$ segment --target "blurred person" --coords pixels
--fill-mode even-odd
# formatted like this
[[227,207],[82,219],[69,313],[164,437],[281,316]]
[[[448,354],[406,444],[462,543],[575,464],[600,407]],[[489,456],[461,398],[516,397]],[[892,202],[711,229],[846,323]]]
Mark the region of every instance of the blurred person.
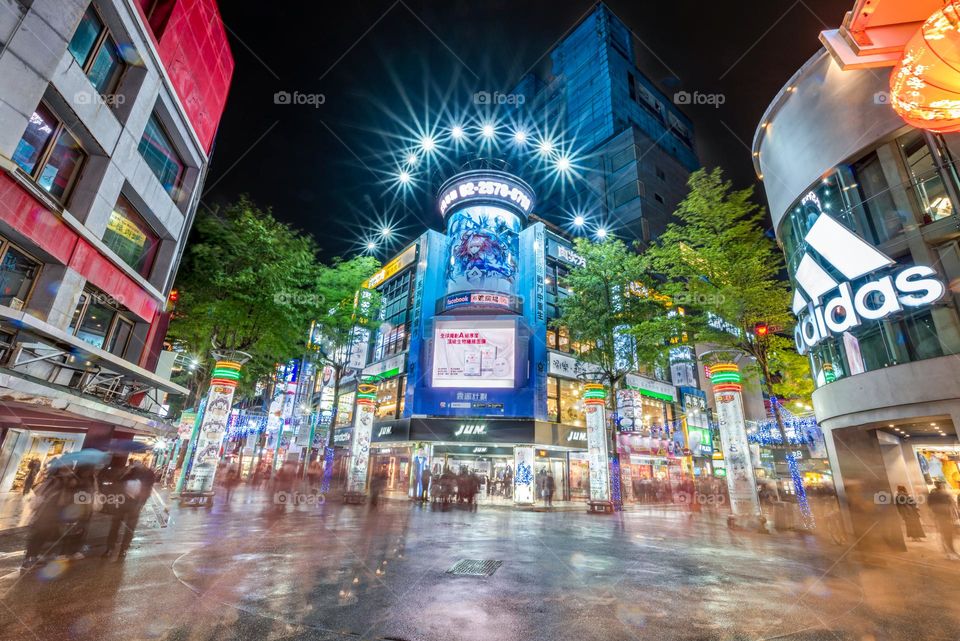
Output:
[[551,471],[548,471],[545,477],[544,484],[545,492],[545,496],[547,507],[553,507],[553,498],[556,488],[556,482]]
[[69,484],[72,488],[72,496],[70,501],[63,511],[63,519],[69,522],[68,528],[63,535],[61,548],[64,555],[76,559],[85,557],[84,545],[89,528],[89,524],[94,512],[99,510],[102,504],[99,500],[99,496],[96,469],[90,465],[78,465],[74,471]]
[[920,519],[918,507],[914,498],[908,494],[905,486],[901,485],[897,487],[897,493],[895,499],[897,510],[905,525],[907,537],[916,542],[926,537]]
[[27,473],[24,480],[23,490],[22,491],[23,495],[28,495],[32,489],[39,473],[41,465],[39,459],[35,458],[31,458],[27,466]]
[[323,470],[321,464],[317,458],[313,458],[307,467],[307,476],[310,489],[314,491],[319,491]]
[[240,470],[238,462],[233,462],[226,468],[226,475],[224,479],[224,485],[226,492],[225,500],[228,504],[230,502],[234,491],[240,482]]
[[952,496],[945,489],[943,480],[936,480],[934,489],[929,494],[928,503],[933,514],[943,550],[949,559],[960,560],[960,556],[957,555],[954,545],[956,510]]
[[143,506],[149,498],[156,480],[155,474],[139,461],[133,461],[126,466],[119,475],[118,484],[122,491],[123,500],[118,502],[117,508],[112,516],[111,524],[106,543],[107,547],[102,556],[106,558],[112,555],[116,549],[119,536],[120,542],[117,561],[123,560],[131,543]]
[[370,482],[370,506],[374,507],[378,506],[381,494],[383,493],[387,483],[387,473],[386,466],[381,466],[373,475]]
[[73,471],[66,466],[49,469],[45,478],[36,489],[31,507],[32,511],[28,524],[28,533],[24,558],[21,568],[21,572],[27,571],[38,563],[42,556],[48,556],[59,542],[62,511],[73,502],[74,496],[72,481]]

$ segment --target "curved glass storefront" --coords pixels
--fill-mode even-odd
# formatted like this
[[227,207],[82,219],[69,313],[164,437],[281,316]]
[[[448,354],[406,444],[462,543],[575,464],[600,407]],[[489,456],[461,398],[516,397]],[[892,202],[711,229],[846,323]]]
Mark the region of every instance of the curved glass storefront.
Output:
[[[906,306],[877,320],[860,319],[857,325],[841,332],[822,331],[824,337],[806,350],[818,387],[843,377],[913,361],[960,353],[960,331],[956,311],[957,286],[960,282],[960,219],[957,215],[958,180],[947,142],[939,137],[913,130],[829,171],[796,200],[780,222],[779,233],[791,282],[798,289],[798,272],[806,279],[823,267],[828,288],[831,277],[836,283],[850,282],[850,293],[890,275],[892,284],[897,274],[911,266],[929,266],[936,270],[935,278],[943,283],[945,292],[933,305]],[[881,252],[892,264],[856,278],[848,278],[808,242],[808,233],[825,213]],[[864,304],[882,306],[883,295],[872,294],[864,297]],[[830,237],[841,254],[848,249],[834,233]],[[824,300],[835,296],[833,289],[824,294]],[[841,307],[838,317],[842,320],[845,314]],[[799,311],[801,319],[808,310]]]

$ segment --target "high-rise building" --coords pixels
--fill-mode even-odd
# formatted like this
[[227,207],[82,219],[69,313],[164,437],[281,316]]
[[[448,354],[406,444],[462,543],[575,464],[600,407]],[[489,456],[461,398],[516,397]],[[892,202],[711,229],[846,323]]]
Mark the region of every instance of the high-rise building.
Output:
[[667,95],[662,92],[637,65],[634,38],[626,25],[601,2],[548,53],[552,68],[545,78],[533,72],[522,78],[507,101],[516,105],[514,113],[533,122],[547,132],[558,131],[571,143],[572,151],[582,159],[582,180],[566,189],[553,185],[535,185],[541,194],[541,215],[564,226],[580,213],[631,239],[649,241],[663,231],[677,205],[686,194],[686,178],[699,166],[692,122]]
[[11,0],[0,14],[0,492],[18,488],[28,460],[44,462],[62,453],[140,434],[162,434],[172,429],[164,417],[164,394],[187,392],[169,381],[170,361],[160,355],[168,319],[168,297],[199,199],[218,123],[223,112],[234,64],[215,0]]

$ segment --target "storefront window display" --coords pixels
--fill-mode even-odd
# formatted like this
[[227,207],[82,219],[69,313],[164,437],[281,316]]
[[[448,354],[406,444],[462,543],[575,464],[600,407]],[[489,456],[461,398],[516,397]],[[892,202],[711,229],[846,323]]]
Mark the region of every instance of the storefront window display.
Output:
[[397,418],[402,414],[404,403],[404,383],[405,377],[400,376],[381,381],[377,385],[377,393],[376,416],[377,419],[385,420]]
[[960,490],[960,446],[952,445],[950,446],[922,447],[914,447],[921,471],[928,486],[932,487],[937,480],[945,483],[954,491]]
[[586,425],[586,415],[583,400],[583,382],[552,377],[548,377],[548,418],[552,421],[582,427]]
[[569,478],[570,496],[572,500],[576,500],[580,499],[584,500],[589,499],[589,461],[587,453],[581,453],[569,453]]

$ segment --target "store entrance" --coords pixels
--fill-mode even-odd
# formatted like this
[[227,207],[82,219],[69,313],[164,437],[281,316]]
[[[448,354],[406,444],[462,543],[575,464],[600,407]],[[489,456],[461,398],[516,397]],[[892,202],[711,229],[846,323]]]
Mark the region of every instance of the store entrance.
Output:
[[513,455],[497,455],[489,456],[458,453],[448,453],[443,456],[442,463],[435,463],[435,470],[440,470],[444,467],[457,476],[461,474],[476,474],[480,482],[477,500],[483,502],[512,501],[513,477]]
[[409,489],[410,469],[411,458],[409,448],[391,449],[385,451],[371,450],[370,463],[370,474],[383,473],[387,479],[384,489],[387,493],[406,495]]

